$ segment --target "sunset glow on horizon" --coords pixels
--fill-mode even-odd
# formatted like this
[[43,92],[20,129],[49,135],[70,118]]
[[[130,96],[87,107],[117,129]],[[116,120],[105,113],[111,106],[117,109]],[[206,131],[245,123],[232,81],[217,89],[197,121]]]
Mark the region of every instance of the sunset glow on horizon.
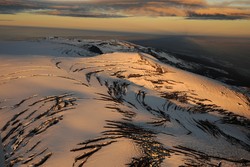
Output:
[[71,29],[94,30],[110,31],[129,32],[159,34],[215,35],[228,36],[250,36],[250,5],[249,1],[240,1],[224,0],[219,2],[212,0],[163,0],[159,1],[143,0],[115,0],[87,0],[77,0],[69,2],[62,0],[41,0],[39,1],[31,0],[23,2],[19,0],[4,0],[0,2],[0,25],[5,26],[21,26],[42,27],[65,28]]

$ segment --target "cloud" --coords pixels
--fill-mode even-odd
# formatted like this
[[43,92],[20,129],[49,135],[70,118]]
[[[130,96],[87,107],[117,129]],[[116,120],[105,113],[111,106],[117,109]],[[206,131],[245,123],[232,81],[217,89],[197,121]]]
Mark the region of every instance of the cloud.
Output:
[[189,13],[188,17],[186,18],[189,19],[204,20],[234,20],[249,19],[249,16],[236,15],[232,15],[218,14],[203,14],[193,13]]
[[225,7],[234,7],[249,8],[250,6],[250,1],[248,0],[228,0],[224,1],[218,1],[214,2],[214,5]]
[[154,17],[161,16],[161,17],[168,16],[178,16],[185,17],[188,19],[216,19],[225,20],[246,19],[250,19],[250,4],[248,0],[247,1],[243,0],[235,1],[230,0],[212,4],[205,0],[160,0],[156,1],[150,0],[75,0],[71,1],[59,0],[13,0],[1,0],[0,5],[0,13],[5,14],[14,14],[23,12],[30,13],[64,16],[77,17],[111,18],[123,17],[146,16]]
[[46,9],[47,8],[45,4],[41,3],[30,1],[23,2],[19,0],[2,0],[0,3],[0,13],[5,14],[15,14],[21,12],[29,11],[34,10]]
[[205,19],[222,20],[233,20],[246,19],[250,19],[250,10],[241,9],[235,8],[226,7],[222,7],[220,8],[207,8],[199,9],[191,11],[188,12],[188,14],[187,18],[190,19]]
[[88,11],[84,12],[83,11],[79,12],[80,11],[76,12],[75,11],[73,12],[70,10],[46,10],[37,12],[35,13],[39,14],[54,15],[61,16],[78,17],[82,17],[99,18],[117,18],[126,17],[126,16],[115,14],[109,13],[93,12]]

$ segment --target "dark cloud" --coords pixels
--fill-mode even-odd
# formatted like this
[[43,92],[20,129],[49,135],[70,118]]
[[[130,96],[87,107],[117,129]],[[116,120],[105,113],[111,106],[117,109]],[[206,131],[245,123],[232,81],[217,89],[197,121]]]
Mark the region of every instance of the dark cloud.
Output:
[[238,15],[233,15],[217,14],[199,14],[191,12],[190,12],[188,16],[185,18],[189,19],[204,20],[234,20],[249,19],[250,17],[250,16],[240,15],[236,16]]
[[23,2],[19,0],[4,0],[0,2],[0,13],[5,14],[14,14],[22,12],[27,12],[36,10],[47,9],[48,5],[49,4],[43,3],[42,3],[35,1],[27,1]]
[[13,14],[21,12],[25,10],[31,9],[35,9],[34,8],[30,8],[24,5],[21,5],[16,4],[12,5],[1,5],[0,8],[0,13],[3,14]]
[[[0,14],[14,14],[23,12],[30,13],[75,17],[83,17],[106,18],[128,17],[139,16],[180,16],[185,17],[188,19],[219,19],[226,20],[245,19],[249,19],[250,9],[245,7],[244,9],[228,7],[229,3],[220,4],[220,8],[221,8],[223,12],[219,10],[210,11],[211,6],[209,6],[206,0],[160,0],[156,1],[150,0],[104,0],[74,1],[46,0],[2,0],[0,3]],[[239,2],[240,5],[246,2],[244,0]],[[196,10],[204,10],[201,12]],[[229,11],[233,10],[233,12]]]
[[61,16],[78,17],[82,17],[99,18],[119,18],[124,17],[126,16],[114,14],[108,13],[110,14],[100,13],[94,13],[89,11],[85,12],[77,12],[69,10],[45,10],[47,11],[43,11],[35,12],[39,14],[54,15]]

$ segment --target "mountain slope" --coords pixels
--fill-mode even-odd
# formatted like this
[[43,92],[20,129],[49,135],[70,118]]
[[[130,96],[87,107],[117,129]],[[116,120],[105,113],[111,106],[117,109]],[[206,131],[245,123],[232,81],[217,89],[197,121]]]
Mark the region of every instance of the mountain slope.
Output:
[[[22,53],[17,51],[6,54],[1,53],[0,92],[0,127],[6,162],[10,166],[135,166],[218,166],[219,162],[224,166],[239,166],[250,165],[250,112],[249,97],[229,86],[205,77],[181,70],[173,66],[178,60],[173,57],[165,55],[171,66],[148,54],[139,51],[146,48],[124,42],[116,41],[72,40],[57,38],[50,38],[44,40],[29,42],[11,42],[3,45],[10,48],[21,48]],[[189,67],[184,63],[179,61],[179,65]],[[32,53],[28,48],[33,48]]]

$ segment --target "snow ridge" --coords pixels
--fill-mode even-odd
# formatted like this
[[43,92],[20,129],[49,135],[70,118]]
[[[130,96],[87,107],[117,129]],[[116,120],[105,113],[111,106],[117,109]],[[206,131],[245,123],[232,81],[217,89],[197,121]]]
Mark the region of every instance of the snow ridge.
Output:
[[[250,107],[248,97],[230,86],[217,81],[182,70],[173,66],[174,63],[186,66],[186,64],[167,55],[163,56],[170,62],[162,61],[156,56],[153,50],[145,52],[146,48],[126,42],[113,40],[107,41],[98,40],[66,39],[54,37],[29,43],[30,47],[39,44],[42,50],[47,46],[46,55],[8,58],[4,55],[1,63],[0,82],[0,125],[6,166],[160,166],[217,166],[221,164],[225,166],[239,166],[250,165]],[[18,41],[13,46],[18,45]]]

